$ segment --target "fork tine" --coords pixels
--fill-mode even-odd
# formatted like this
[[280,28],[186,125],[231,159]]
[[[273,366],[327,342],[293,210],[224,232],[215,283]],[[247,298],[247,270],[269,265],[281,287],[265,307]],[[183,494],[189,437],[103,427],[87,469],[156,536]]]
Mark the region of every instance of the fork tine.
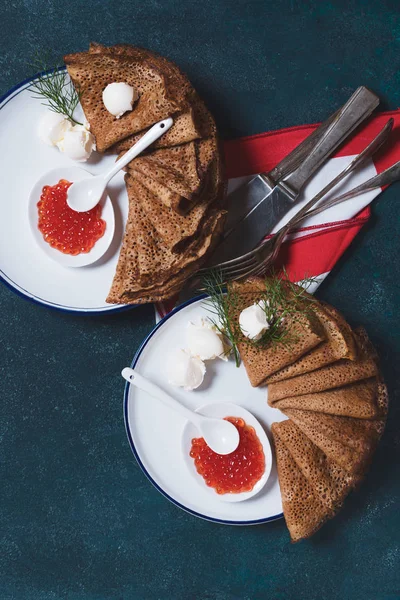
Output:
[[[220,265],[216,265],[210,268],[213,269],[218,269],[223,277],[227,276],[229,277],[237,271],[242,271],[248,269],[254,268],[258,264],[259,260],[255,252],[252,257],[239,261],[235,260],[235,264],[231,264],[230,260],[225,263],[221,263]],[[201,275],[205,273],[211,269],[204,268],[197,273]]]
[[223,262],[216,265],[212,268],[220,269],[231,268],[239,267],[248,264],[252,264],[257,252],[258,252],[259,248],[255,248],[254,250],[249,253],[228,261]]
[[218,269],[222,269],[226,267],[237,266],[244,264],[253,259],[253,258],[260,250],[269,240],[267,240],[258,245],[252,250],[242,255],[224,262],[213,265],[209,268]]
[[[246,277],[252,277],[250,276],[256,277],[261,275],[267,270],[268,266],[269,260],[267,260],[260,263],[252,269],[247,272],[245,276]],[[239,275],[238,278],[242,278],[242,275]]]
[[258,262],[254,261],[251,265],[246,265],[242,267],[229,268],[220,270],[221,274],[221,275],[224,280],[229,280],[234,278],[238,276],[242,276],[246,274],[248,272],[257,267]]
[[227,274],[234,273],[238,269],[245,269],[243,268],[251,269],[262,260],[262,253],[265,252],[272,241],[271,239],[265,241],[259,245],[251,251],[246,254],[236,258],[213,266],[209,268],[202,269],[203,272],[207,271],[211,268],[212,269],[218,269],[222,272]]
[[260,276],[264,274],[268,269],[274,263],[279,252],[280,245],[276,248],[261,261],[260,260],[256,266],[252,269],[248,271],[247,276]]
[[222,272],[226,272],[233,271],[237,268],[246,267],[250,267],[254,264],[255,256],[255,251],[252,256],[247,258],[243,261],[244,257],[239,257],[236,259],[222,263],[209,267],[204,267],[198,271],[198,274],[202,275],[211,270],[218,270]]

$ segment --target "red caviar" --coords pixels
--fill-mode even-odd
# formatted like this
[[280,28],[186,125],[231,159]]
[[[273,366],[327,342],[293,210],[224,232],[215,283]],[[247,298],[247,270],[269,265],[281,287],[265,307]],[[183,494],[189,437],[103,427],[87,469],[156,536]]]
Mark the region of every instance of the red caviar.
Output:
[[218,494],[249,492],[260,479],[265,471],[265,459],[262,445],[256,434],[254,428],[246,424],[242,418],[233,417],[224,418],[234,424],[238,430],[240,439],[238,447],[233,453],[226,455],[220,455],[211,450],[203,438],[193,438],[190,454],[194,461],[197,472],[202,476],[208,486],[214,488]]
[[99,204],[88,212],[76,212],[67,205],[67,191],[72,183],[62,179],[56,185],[43,187],[41,198],[37,205],[39,218],[38,227],[42,234],[45,241],[52,247],[65,254],[76,255],[89,252],[95,244],[104,234],[106,227],[106,222],[101,218],[102,208]]

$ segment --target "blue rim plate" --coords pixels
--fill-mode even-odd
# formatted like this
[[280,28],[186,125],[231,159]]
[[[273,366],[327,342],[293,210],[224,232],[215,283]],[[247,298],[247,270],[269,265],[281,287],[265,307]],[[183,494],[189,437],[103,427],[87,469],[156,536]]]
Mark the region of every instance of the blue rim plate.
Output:
[[[23,284],[19,279],[8,272],[7,268],[3,264],[0,268],[0,280],[11,290],[21,297],[32,302],[58,311],[72,313],[93,314],[114,313],[132,309],[137,307],[137,305],[100,305],[95,302],[90,307],[83,304],[71,302],[66,303],[50,300],[43,294],[36,293],[29,290],[29,286]],[[19,116],[22,104],[21,95],[32,83],[37,78],[39,74],[37,74],[12,87],[10,90],[0,97],[0,120],[2,115],[2,110],[10,108],[10,104],[17,99],[21,102],[20,106],[17,105],[15,111]],[[2,151],[2,158],[3,168],[2,177],[9,173],[9,169],[4,163],[4,154]],[[34,100],[35,107],[42,111],[47,110],[41,104],[40,100]],[[37,150],[38,154],[49,152],[48,147],[44,147]],[[44,173],[43,172],[52,168],[45,166],[42,171],[37,173],[37,179]],[[42,75],[53,72],[53,69],[40,74]],[[77,163],[69,161],[67,167]],[[24,108],[29,100],[24,100]],[[19,153],[24,147],[20,145],[19,149]],[[65,67],[61,67],[57,70],[65,70]],[[50,151],[56,153],[56,149],[50,149]],[[28,154],[26,161],[31,158]],[[18,178],[20,178],[20,171],[18,171]],[[8,134],[3,133],[4,137]],[[18,246],[15,251],[18,252]]]
[[[169,493],[156,472],[152,472],[152,466],[148,464],[148,458],[144,453],[142,443],[146,436],[151,435],[150,427],[143,432],[143,422],[140,414],[140,427],[142,434],[136,430],[134,420],[130,415],[134,402],[139,406],[149,404],[150,398],[142,398],[139,390],[131,389],[130,383],[126,383],[124,388],[123,407],[125,427],[131,449],[142,471],[155,488],[172,503],[188,513],[200,518],[216,523],[241,526],[261,524],[282,518],[282,513],[279,494],[280,510],[265,517],[233,519],[213,516],[202,510],[196,510],[178,499],[179,494]],[[143,374],[151,378],[163,387],[167,387],[166,379],[157,359],[157,347],[162,355],[165,351],[160,347],[165,343],[169,344],[169,340],[174,340],[176,347],[181,347],[183,323],[192,318],[208,315],[202,302],[207,296],[201,295],[186,302],[176,308],[158,323],[143,342],[135,355],[131,364],[131,368],[137,368]],[[172,387],[169,391],[193,407],[195,401],[199,407],[207,396],[207,389],[198,397],[198,392],[185,392]],[[267,422],[259,415],[273,410],[272,417],[268,416],[269,422],[285,419],[278,411],[271,409],[263,398],[261,413],[256,415],[259,420]],[[237,371],[242,370],[247,383],[246,388],[249,394],[257,395],[256,402],[259,402],[259,396],[265,392],[250,387],[242,365]],[[227,364],[217,360],[220,374],[227,368]],[[149,408],[154,413],[161,406],[157,404]],[[232,402],[245,405],[237,398],[232,398]],[[279,487],[275,470],[275,485]],[[222,504],[226,507],[227,503],[219,502],[223,511]],[[252,499],[239,504],[243,506]],[[237,369],[232,364],[229,368]],[[267,494],[264,502],[268,502]],[[167,415],[161,415],[162,420]],[[213,380],[211,387],[215,384]],[[254,407],[252,411],[255,414]]]

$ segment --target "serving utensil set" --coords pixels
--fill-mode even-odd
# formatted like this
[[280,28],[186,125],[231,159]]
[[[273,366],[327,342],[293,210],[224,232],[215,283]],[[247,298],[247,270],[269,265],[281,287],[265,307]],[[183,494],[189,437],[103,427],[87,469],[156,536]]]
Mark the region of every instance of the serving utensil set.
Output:
[[393,118],[389,120],[375,138],[342,171],[308,202],[272,237],[265,239],[280,220],[295,204],[303,188],[317,170],[349,136],[359,124],[369,116],[379,103],[379,98],[365,87],[359,87],[344,106],[322,124],[271,171],[267,174],[262,173],[238,188],[228,196],[229,209],[222,241],[212,256],[206,267],[198,272],[196,276],[201,276],[211,269],[218,269],[222,280],[226,282],[263,274],[274,264],[285,237],[305,220],[329,208],[363,193],[392,183],[400,179],[400,161],[384,171],[346,193],[333,197],[326,197],[340,182],[371,158],[388,140],[393,127]]

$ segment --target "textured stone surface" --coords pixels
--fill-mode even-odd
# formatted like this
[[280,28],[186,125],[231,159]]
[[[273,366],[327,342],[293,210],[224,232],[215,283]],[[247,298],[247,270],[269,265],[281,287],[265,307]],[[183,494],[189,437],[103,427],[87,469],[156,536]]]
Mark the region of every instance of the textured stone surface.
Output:
[[[372,219],[321,289],[320,296],[340,308],[354,325],[364,324],[379,350],[391,393],[391,406],[387,429],[366,482],[347,502],[343,511],[309,542],[291,546],[283,521],[258,527],[234,528],[199,521],[171,505],[146,481],[131,455],[123,425],[121,367],[128,363],[154,321],[151,307],[109,317],[83,317],[59,314],[27,302],[0,286],[0,428],[0,600],[162,600],[365,599],[393,600],[400,597],[399,562],[399,386],[398,365],[400,353],[399,309],[399,186],[394,186],[378,199]],[[167,0],[89,0],[64,3],[47,0],[5,0],[1,8],[0,67],[0,94],[33,72],[29,65],[38,47],[58,63],[62,54],[86,48],[90,40],[108,43],[128,42],[149,47],[174,59],[186,70],[215,113],[225,138],[323,119],[360,84],[368,85],[382,96],[384,109],[400,106],[400,7],[396,0],[323,1]]]

